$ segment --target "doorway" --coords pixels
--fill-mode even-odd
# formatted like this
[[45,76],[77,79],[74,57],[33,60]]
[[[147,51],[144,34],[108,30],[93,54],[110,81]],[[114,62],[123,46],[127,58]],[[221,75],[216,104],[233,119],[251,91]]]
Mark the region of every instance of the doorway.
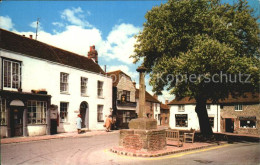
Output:
[[233,133],[234,131],[234,122],[231,118],[227,118],[226,120],[225,118],[225,131],[228,132]]
[[18,136],[23,136],[23,112],[25,110],[21,107],[11,107],[10,116],[10,123],[11,133],[11,137]]
[[80,113],[82,120],[81,126],[82,128],[86,128],[89,129],[89,118],[88,103],[84,101],[82,103],[81,101],[80,108]]

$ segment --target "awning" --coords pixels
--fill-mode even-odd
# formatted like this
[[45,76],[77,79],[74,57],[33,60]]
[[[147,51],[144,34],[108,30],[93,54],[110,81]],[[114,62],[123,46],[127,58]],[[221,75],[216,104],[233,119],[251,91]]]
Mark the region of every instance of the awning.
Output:
[[24,106],[24,103],[20,100],[13,100],[12,102],[11,100],[10,106]]

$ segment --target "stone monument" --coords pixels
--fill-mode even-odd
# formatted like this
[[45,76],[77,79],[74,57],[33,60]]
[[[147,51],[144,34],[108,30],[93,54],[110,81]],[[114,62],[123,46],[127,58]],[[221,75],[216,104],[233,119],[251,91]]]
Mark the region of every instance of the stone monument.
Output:
[[132,119],[129,123],[129,129],[121,130],[120,133],[120,139],[119,146],[128,149],[139,150],[147,152],[152,151],[162,150],[165,149],[166,145],[166,134],[165,130],[161,130],[157,129],[157,123],[156,119],[147,118],[146,116],[145,103],[145,74],[146,68],[142,66],[140,66],[137,70],[139,73],[139,109],[138,118],[136,119]]

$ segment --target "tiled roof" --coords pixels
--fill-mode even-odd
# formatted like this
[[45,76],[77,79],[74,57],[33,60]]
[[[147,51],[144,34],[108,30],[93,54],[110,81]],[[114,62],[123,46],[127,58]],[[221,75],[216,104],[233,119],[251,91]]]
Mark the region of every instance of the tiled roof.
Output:
[[62,64],[89,71],[93,72],[98,73],[104,74],[104,72],[99,65],[92,60],[80,55],[61,49],[47,44],[39,41],[22,36],[2,29],[0,29],[0,47],[1,49],[19,53],[30,56]]
[[[238,103],[259,103],[260,101],[260,97],[259,93],[251,94],[253,93],[247,93],[243,96],[239,96],[241,97],[233,98],[231,95],[226,99],[218,102],[221,104]],[[196,100],[194,99],[189,99],[189,97],[185,97],[185,98],[179,100],[175,99],[171,101],[168,105],[174,105],[191,104],[196,104]],[[212,103],[209,101],[207,101],[207,103]]]
[[162,104],[161,102],[160,107],[160,109],[169,110],[169,106],[166,104]]
[[[159,101],[151,95],[146,91],[145,92],[145,100],[148,102],[160,103],[160,101]],[[139,89],[136,89],[135,96],[137,98],[139,98]]]
[[113,86],[116,87],[118,85],[120,78],[124,76],[130,78],[131,81],[131,77],[127,75],[127,74],[120,70],[118,70],[116,71],[108,72],[106,73],[108,77],[111,77],[113,81]]

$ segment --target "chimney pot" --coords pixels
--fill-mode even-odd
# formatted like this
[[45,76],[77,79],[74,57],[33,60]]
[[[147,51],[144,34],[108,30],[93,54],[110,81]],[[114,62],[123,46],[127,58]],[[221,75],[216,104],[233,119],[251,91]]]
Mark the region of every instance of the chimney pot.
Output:
[[133,84],[136,89],[136,83],[137,82],[133,81]]
[[30,39],[34,38],[33,37],[33,35],[29,35]]

